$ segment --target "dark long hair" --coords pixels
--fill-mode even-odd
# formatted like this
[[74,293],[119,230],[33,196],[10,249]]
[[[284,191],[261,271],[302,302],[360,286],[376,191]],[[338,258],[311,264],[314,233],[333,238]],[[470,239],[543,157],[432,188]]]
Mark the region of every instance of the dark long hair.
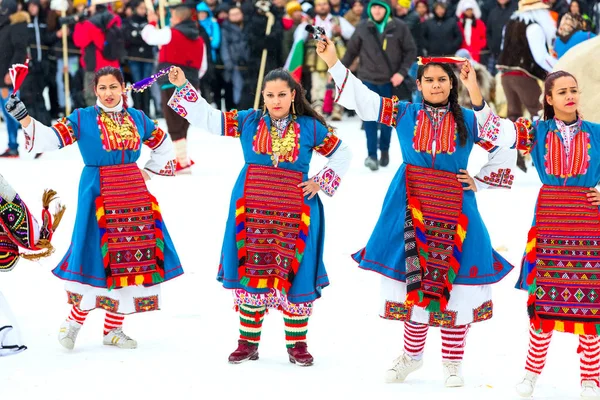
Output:
[[[94,79],[94,89],[97,87],[99,80],[102,76],[106,76],[110,75],[114,77],[120,84],[122,87],[124,84],[124,78],[120,69],[111,66],[107,66],[100,69],[96,72]],[[123,108],[127,108],[127,97],[125,91],[122,95],[123,101]]]
[[458,101],[458,80],[451,68],[449,64],[443,63],[430,63],[425,65],[419,66],[417,73],[417,80],[421,81],[423,75],[428,68],[436,66],[442,68],[449,78],[452,86],[448,98],[450,111],[452,112],[456,123],[460,146],[465,146],[467,142],[468,132],[464,120],[463,113]]
[[307,116],[315,119],[326,127],[328,126],[324,117],[316,111],[313,108],[306,98],[305,91],[301,85],[301,84],[296,81],[287,70],[280,68],[270,71],[264,78],[264,79],[261,91],[264,90],[266,83],[277,80],[281,80],[287,83],[291,90],[295,90],[294,104],[297,116]]
[[544,81],[543,109],[543,120],[550,120],[554,118],[555,114],[554,107],[547,102],[547,97],[552,97],[552,89],[554,88],[554,84],[557,79],[564,77],[570,77],[574,79],[577,85],[578,84],[577,79],[570,73],[565,71],[559,70],[560,71],[553,72],[547,75]]

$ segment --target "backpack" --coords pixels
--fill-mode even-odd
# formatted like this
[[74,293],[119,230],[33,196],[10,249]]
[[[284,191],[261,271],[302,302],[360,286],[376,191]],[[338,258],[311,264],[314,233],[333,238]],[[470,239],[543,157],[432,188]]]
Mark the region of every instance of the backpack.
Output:
[[120,61],[124,59],[126,55],[125,43],[125,39],[121,28],[113,24],[110,28],[105,31],[105,40],[103,49],[102,54],[105,59],[109,61],[113,61],[115,60]]

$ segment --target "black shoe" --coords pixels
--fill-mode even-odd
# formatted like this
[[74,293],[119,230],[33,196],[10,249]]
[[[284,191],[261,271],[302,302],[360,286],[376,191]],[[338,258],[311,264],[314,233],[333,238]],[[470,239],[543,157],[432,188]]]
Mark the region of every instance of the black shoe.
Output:
[[19,157],[19,153],[18,150],[14,149],[8,149],[2,154],[0,154],[0,157],[5,158],[17,158]]
[[383,167],[384,167],[388,166],[389,162],[389,152],[387,151],[381,151],[381,157],[380,155],[379,165]]

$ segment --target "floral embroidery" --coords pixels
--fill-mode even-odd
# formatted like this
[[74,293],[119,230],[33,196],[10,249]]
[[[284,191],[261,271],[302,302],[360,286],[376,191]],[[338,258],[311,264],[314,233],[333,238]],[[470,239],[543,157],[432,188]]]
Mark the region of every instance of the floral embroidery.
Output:
[[238,127],[238,111],[234,109],[234,110],[227,112],[223,112],[222,115],[223,115],[222,124],[223,129],[222,134],[224,136],[238,138],[240,137],[240,133]]
[[57,123],[52,126],[52,130],[54,131],[57,136],[59,140],[59,149],[69,145],[75,143],[77,139],[74,133],[73,129],[72,124],[69,119],[65,118],[61,118]]
[[487,175],[482,179],[477,176],[474,178],[486,184],[491,186],[507,188],[511,188],[514,180],[514,176],[510,168],[505,169],[498,169],[496,173],[492,171],[488,177]]
[[174,94],[172,98],[168,101],[168,106],[173,109],[176,113],[185,118],[188,114],[186,109],[181,104],[183,100],[192,103],[198,101],[198,95],[196,91],[192,85],[188,81],[185,86],[180,89],[176,89]]
[[334,170],[326,166],[318,174],[313,177],[313,182],[319,183],[320,189],[324,192],[329,196],[333,196],[337,190],[340,184],[341,180],[340,176],[336,174]]
[[501,119],[497,115],[492,112],[490,112],[485,122],[479,131],[478,136],[482,139],[489,142],[497,142],[498,138],[501,128]]
[[166,163],[166,164],[158,173],[158,175],[167,176],[175,176],[176,166],[176,160],[171,160]]
[[530,121],[524,118],[519,118],[514,124],[516,132],[516,140],[515,147],[520,150],[528,154],[531,150],[533,143],[534,139],[533,134],[533,127]]
[[234,297],[234,303],[236,306],[247,305],[258,307],[264,306],[268,308],[279,309],[298,316],[309,316],[312,314],[313,304],[312,302],[300,303],[293,303],[289,302],[288,298],[279,291],[272,288],[266,293],[250,293],[243,289],[235,289],[233,293]]
[[455,152],[456,146],[456,124],[453,114],[446,108],[437,108],[426,106],[426,110],[420,110],[417,118],[417,122],[413,139],[413,148],[418,152],[426,152],[430,154],[434,153],[434,142],[436,143],[435,154],[444,153],[451,154]]
[[380,110],[379,115],[378,122],[388,126],[394,127],[397,125],[398,105],[399,101],[397,97],[393,96],[392,98],[388,98],[382,97],[380,101]]
[[334,134],[334,129],[328,126],[328,132],[322,143],[312,149],[325,157],[330,157],[337,149],[342,141]]

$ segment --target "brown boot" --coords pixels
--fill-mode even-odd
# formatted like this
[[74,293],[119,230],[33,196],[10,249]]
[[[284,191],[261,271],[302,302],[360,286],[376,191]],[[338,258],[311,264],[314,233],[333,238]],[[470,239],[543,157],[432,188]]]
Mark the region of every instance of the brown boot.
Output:
[[238,347],[229,357],[229,363],[234,364],[238,364],[248,360],[258,360],[259,356],[258,351],[258,346],[244,340],[238,340]]
[[307,344],[304,342],[298,342],[292,347],[287,349],[289,357],[289,361],[293,364],[296,364],[300,366],[310,366],[313,364],[314,360],[311,354],[307,350]]

